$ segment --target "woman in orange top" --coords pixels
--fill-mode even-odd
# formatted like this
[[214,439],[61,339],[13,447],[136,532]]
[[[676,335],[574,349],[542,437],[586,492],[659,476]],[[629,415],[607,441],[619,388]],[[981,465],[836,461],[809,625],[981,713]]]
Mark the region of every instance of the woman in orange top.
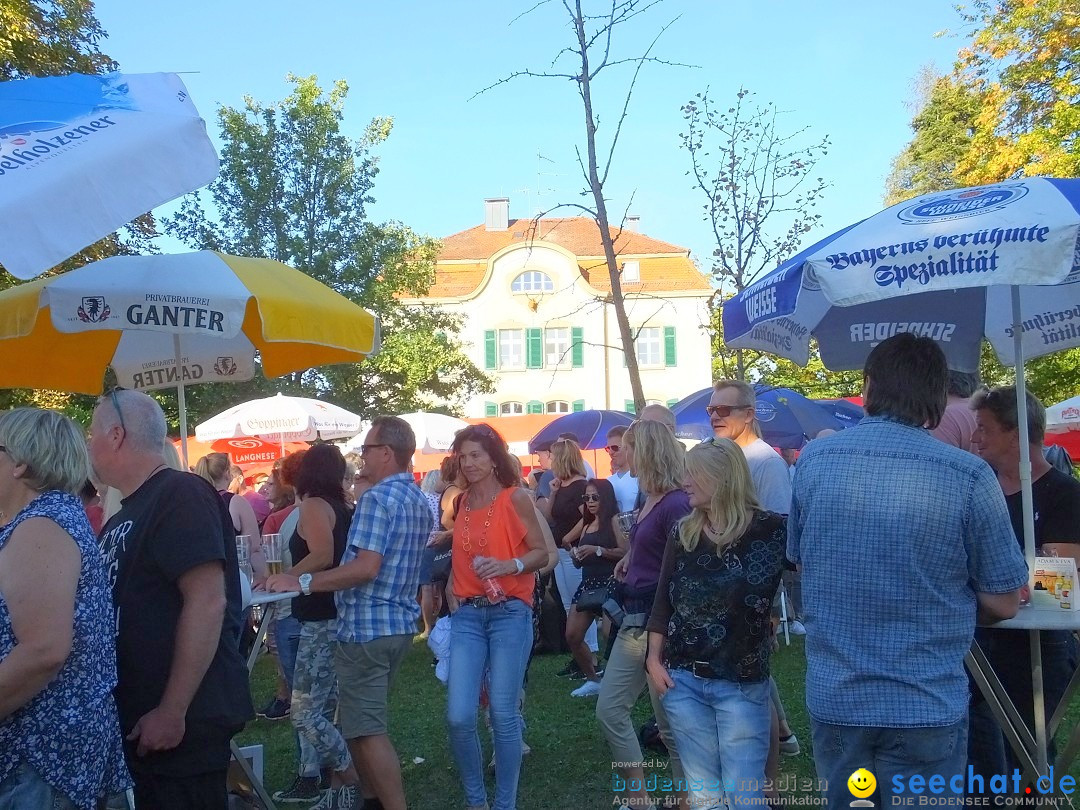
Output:
[[482,683],[486,671],[495,759],[496,784],[493,810],[514,810],[522,755],[522,740],[517,701],[533,642],[532,615],[534,573],[546,564],[549,555],[530,495],[518,486],[518,478],[505,442],[493,429],[483,423],[457,432],[453,446],[467,484],[454,524],[452,556],[453,590],[461,604],[452,617],[447,712],[451,749],[463,783],[468,809],[488,808],[476,718]]

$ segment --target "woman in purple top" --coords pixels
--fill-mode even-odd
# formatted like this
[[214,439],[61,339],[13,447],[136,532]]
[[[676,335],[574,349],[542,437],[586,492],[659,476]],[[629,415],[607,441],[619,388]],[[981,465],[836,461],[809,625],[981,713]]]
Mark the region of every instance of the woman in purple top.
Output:
[[[631,720],[631,710],[647,683],[644,665],[647,651],[646,627],[659,580],[665,549],[679,521],[690,512],[688,497],[682,488],[685,466],[685,450],[669,428],[659,422],[637,421],[622,438],[629,450],[630,468],[646,498],[636,523],[630,531],[630,551],[615,567],[615,579],[620,582],[620,603],[625,613],[606,666],[598,698],[597,717],[611,750],[613,762],[626,786],[625,794],[629,804],[648,806],[649,798],[645,790],[641,748]],[[656,694],[650,688],[650,695],[661,735],[669,750],[673,780],[681,780],[683,776],[675,740],[670,732],[665,712]]]

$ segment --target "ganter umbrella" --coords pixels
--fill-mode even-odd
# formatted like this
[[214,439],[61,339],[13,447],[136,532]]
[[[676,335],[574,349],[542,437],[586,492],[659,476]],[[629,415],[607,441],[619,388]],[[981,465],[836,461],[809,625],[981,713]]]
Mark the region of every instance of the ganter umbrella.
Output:
[[179,77],[171,73],[72,75],[0,82],[0,264],[21,280],[32,278],[157,206],[206,185],[218,175],[219,162],[205,125]]
[[323,365],[361,361],[379,348],[379,332],[376,317],[306,274],[273,260],[238,257],[203,251],[188,254],[112,257],[51,279],[37,280],[0,292],[0,387],[46,388],[92,394],[101,393],[105,370],[111,365],[121,386],[143,390],[178,386],[180,397],[181,436],[187,436],[183,389],[188,383],[251,380],[259,365],[268,378]]

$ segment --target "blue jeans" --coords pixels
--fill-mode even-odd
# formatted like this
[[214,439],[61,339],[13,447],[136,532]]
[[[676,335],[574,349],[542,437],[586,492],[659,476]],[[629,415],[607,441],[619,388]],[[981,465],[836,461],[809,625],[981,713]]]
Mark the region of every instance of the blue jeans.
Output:
[[725,793],[733,807],[764,804],[763,786],[770,741],[770,686],[768,680],[756,683],[741,683],[719,679],[700,678],[683,669],[671,669],[670,674],[675,685],[661,699],[676,740],[691,806],[705,810],[712,810],[723,807]]
[[[290,695],[293,687],[295,665],[299,644],[301,623],[291,615],[279,617],[274,621],[274,634],[278,658]],[[316,777],[320,775],[320,759],[314,747],[299,733],[294,732],[299,751],[299,776]]]
[[5,779],[0,784],[0,810],[75,810],[75,806],[65,795],[45,782],[36,770],[24,761]]
[[[848,789],[847,782],[852,773],[861,768],[871,771],[876,778],[877,790],[868,798],[878,808],[891,807],[893,796],[911,797],[914,802],[919,801],[910,790],[910,778],[916,774],[925,777],[920,790],[925,794],[928,777],[938,774],[945,778],[945,791],[940,798],[962,800],[963,794],[953,794],[949,788],[950,777],[965,773],[967,761],[967,737],[968,719],[966,715],[951,725],[936,727],[871,727],[834,725],[810,719],[816,769],[819,780],[826,780],[825,793],[828,805],[834,808],[847,808],[855,798]],[[904,789],[896,792],[893,777],[900,777]]]
[[531,606],[514,597],[497,605],[478,607],[464,604],[452,615],[447,716],[451,751],[461,775],[467,806],[484,806],[487,800],[480,743],[477,731],[477,713],[484,672],[488,672],[488,691],[495,758],[496,785],[493,810],[514,810],[522,758],[522,732],[518,701],[533,641]]

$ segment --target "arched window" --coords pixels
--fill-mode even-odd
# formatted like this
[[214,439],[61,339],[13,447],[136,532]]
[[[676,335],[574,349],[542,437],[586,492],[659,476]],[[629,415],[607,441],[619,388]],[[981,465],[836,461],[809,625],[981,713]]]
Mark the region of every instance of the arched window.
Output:
[[570,404],[565,401],[550,401],[546,403],[546,413],[552,414],[553,413],[570,413]]
[[513,281],[511,287],[511,291],[515,293],[554,292],[554,287],[553,280],[546,273],[534,270],[520,273]]
[[499,412],[500,416],[508,416],[525,414],[524,403],[518,402],[505,402],[500,405]]

